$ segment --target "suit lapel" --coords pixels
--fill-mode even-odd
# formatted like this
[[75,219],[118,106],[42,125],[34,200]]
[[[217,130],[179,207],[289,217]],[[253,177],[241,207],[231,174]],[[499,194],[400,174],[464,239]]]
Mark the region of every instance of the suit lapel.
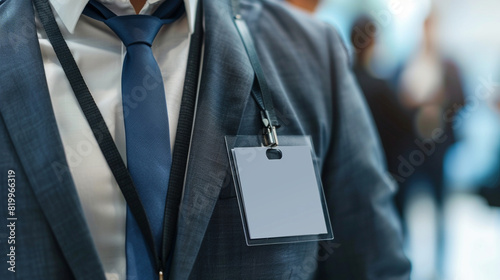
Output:
[[232,20],[232,11],[228,1],[218,1],[208,0],[203,2],[205,25],[205,49],[201,83],[198,101],[183,198],[180,208],[177,237],[170,276],[171,279],[187,279],[194,264],[215,205],[224,181],[229,171],[229,164],[224,139],[224,135],[236,135],[240,124],[242,113],[249,98],[254,75],[245,50]]
[[0,5],[0,62],[0,112],[23,168],[27,175],[32,189],[60,247],[76,279],[104,279],[104,273],[88,229],[74,184],[67,163],[51,104],[35,28],[33,8],[31,1],[9,0]]

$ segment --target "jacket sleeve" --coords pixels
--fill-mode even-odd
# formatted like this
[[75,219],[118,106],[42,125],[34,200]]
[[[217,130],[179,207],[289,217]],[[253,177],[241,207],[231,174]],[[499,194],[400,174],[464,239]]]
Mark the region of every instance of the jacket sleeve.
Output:
[[401,229],[393,203],[393,197],[396,186],[386,169],[379,139],[363,98],[349,66],[348,56],[340,38],[332,28],[327,27],[327,37],[330,45],[331,81],[334,98],[333,131],[332,140],[323,164],[322,179],[327,201],[335,240],[320,243],[318,255],[318,270],[317,279],[409,279],[410,264],[403,252],[403,245]]

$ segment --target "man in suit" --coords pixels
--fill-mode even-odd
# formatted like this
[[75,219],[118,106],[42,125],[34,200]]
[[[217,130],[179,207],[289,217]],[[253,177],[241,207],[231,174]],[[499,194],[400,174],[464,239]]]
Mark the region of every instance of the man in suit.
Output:
[[[254,79],[254,72],[233,21],[230,0],[207,0],[203,3],[204,47],[200,82],[186,174],[175,234],[175,245],[166,274],[172,279],[408,279],[410,266],[403,253],[400,230],[391,201],[394,189],[384,166],[379,143],[358,88],[348,68],[348,59],[340,38],[331,28],[273,0],[241,1],[242,17],[248,24],[269,86],[281,126],[279,135],[311,135],[327,201],[335,240],[250,247],[246,245],[224,141],[225,135],[256,135],[262,130],[258,107],[250,96]],[[9,170],[15,171],[15,230],[4,227],[0,230],[0,250],[2,257],[1,279],[147,279],[139,273],[125,278],[125,202],[95,140],[35,12],[30,0],[5,0],[0,2],[0,170],[2,178],[0,218],[5,222],[8,215],[7,198],[11,188],[6,188]],[[50,2],[60,29],[122,155],[125,149],[122,111],[116,110],[119,92],[121,61],[125,52],[120,41],[106,25],[80,14],[88,1],[68,1],[40,0]],[[170,100],[169,93],[180,98],[189,40],[193,27],[196,2],[185,0],[186,14],[160,33],[152,50],[164,76],[170,131],[175,131],[179,102]],[[102,1],[117,15],[138,12],[150,13],[158,1],[148,0],[142,9],[122,1]],[[8,270],[11,244],[6,243],[13,231],[15,236],[15,272]]]

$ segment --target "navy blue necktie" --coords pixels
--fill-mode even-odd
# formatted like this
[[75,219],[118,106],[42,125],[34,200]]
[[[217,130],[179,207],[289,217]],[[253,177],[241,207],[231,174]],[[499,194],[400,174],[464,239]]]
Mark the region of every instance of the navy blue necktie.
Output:
[[[166,0],[155,12],[152,16],[144,15],[137,15],[117,16],[100,3],[94,0],[90,0],[83,13],[108,25],[122,41],[127,49],[122,72],[122,99],[126,138],[127,166],[149,219],[157,252],[161,252],[160,248],[162,237],[164,212],[171,165],[171,156],[168,117],[163,81],[159,67],[152,53],[151,46],[158,32],[163,25],[174,22],[184,14],[185,10],[183,0]],[[148,247],[139,227],[128,206],[127,208],[126,239],[127,279],[156,279],[158,276],[152,254],[148,252]]]

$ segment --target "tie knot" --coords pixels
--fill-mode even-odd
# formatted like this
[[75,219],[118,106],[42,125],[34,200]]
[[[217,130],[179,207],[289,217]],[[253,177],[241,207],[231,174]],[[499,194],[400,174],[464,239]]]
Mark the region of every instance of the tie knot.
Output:
[[142,43],[151,46],[158,32],[163,25],[163,21],[158,18],[159,17],[144,15],[131,15],[127,16],[119,16],[113,17],[105,21],[105,22],[115,33],[127,47],[133,44]]
[[181,17],[185,11],[183,0],[168,0],[159,6],[152,16],[146,15],[137,15],[117,16],[102,4],[95,0],[90,0],[83,12],[83,14],[95,19],[103,22],[111,28],[127,47],[133,44],[144,44],[151,46],[156,36],[162,25],[172,23]]

